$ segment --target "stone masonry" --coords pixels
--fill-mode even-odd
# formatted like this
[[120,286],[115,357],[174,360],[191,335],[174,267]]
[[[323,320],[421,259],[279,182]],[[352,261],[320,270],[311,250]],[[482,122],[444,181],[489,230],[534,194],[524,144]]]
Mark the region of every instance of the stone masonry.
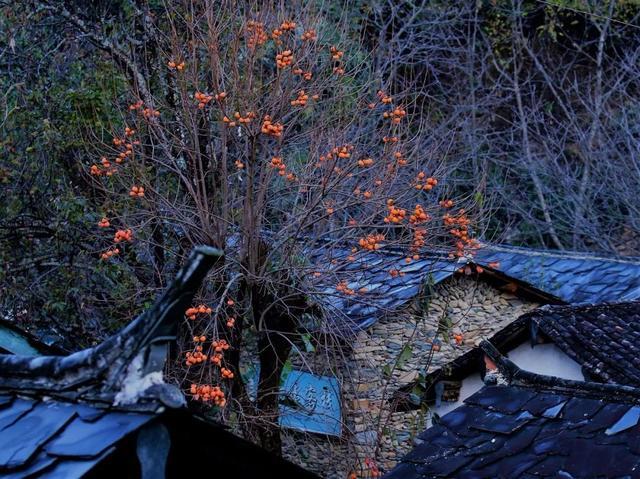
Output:
[[426,416],[420,411],[390,413],[389,399],[397,389],[416,380],[421,373],[427,373],[453,360],[539,304],[521,299],[512,293],[496,289],[477,276],[456,276],[435,285],[428,301],[417,300],[403,311],[381,319],[366,331],[360,331],[354,341],[347,347],[317,348],[315,353],[302,353],[299,358],[292,358],[296,367],[302,367],[316,374],[327,374],[328,359],[334,374],[343,384],[343,438],[329,438],[284,430],[283,439],[285,457],[327,478],[346,478],[354,472],[360,478],[376,476],[376,469],[387,471],[412,448],[413,437],[425,428]]

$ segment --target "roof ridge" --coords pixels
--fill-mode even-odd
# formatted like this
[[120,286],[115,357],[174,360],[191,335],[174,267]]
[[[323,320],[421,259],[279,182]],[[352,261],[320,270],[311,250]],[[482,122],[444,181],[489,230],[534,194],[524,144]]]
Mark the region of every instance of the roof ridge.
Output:
[[553,376],[539,374],[522,369],[503,355],[487,340],[483,340],[480,344],[481,349],[496,365],[499,375],[506,380],[507,384],[514,386],[535,387],[555,392],[559,394],[571,393],[578,396],[585,396],[599,398],[604,398],[612,402],[632,402],[640,404],[640,388],[614,383],[602,383],[565,379]]
[[[570,250],[554,250],[504,244],[500,244],[483,241],[480,241],[480,246],[477,251],[483,251],[492,250],[501,252],[525,254],[529,256],[547,256],[567,259],[586,260],[596,260],[606,262],[612,262],[626,264],[640,264],[640,257],[632,256],[610,255],[594,252]],[[421,253],[432,255],[442,255],[443,259],[448,259],[449,250],[442,248],[427,248],[421,249]],[[408,254],[399,247],[395,248],[392,246],[384,246],[376,252],[391,254],[402,257]],[[340,247],[349,248],[349,244],[343,239],[335,240],[331,238],[312,238],[313,241],[324,243],[333,243]]]
[[481,242],[485,247],[499,251],[508,252],[519,252],[526,253],[531,256],[552,256],[570,259],[585,259],[596,260],[629,264],[640,264],[640,257],[634,256],[608,255],[594,252],[570,250],[553,250],[501,244],[497,244],[486,242]]
[[129,405],[135,410],[138,398],[158,402],[177,408],[184,399],[181,392],[163,382],[162,375],[169,342],[175,340],[178,322],[209,270],[224,253],[214,248],[201,246],[194,249],[172,283],[156,301],[153,306],[98,346],[82,350],[67,356],[30,356],[0,355],[0,391],[4,389],[27,394],[45,391],[48,395],[80,399],[85,399],[113,404]]
[[640,299],[631,300],[611,301],[596,303],[574,304],[547,304],[540,306],[520,316],[540,320],[550,320],[550,313],[559,312],[570,312],[573,314],[578,314],[586,311],[620,307],[640,307]]

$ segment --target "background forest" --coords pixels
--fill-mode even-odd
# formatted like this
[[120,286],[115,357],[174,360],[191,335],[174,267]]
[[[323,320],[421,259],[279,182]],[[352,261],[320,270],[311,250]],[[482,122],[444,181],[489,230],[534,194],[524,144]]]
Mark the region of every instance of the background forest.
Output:
[[[351,142],[379,155],[393,154],[400,164],[410,163],[412,177],[424,170],[439,181],[431,215],[451,197],[465,205],[473,222],[473,237],[483,241],[561,250],[640,255],[640,198],[637,192],[640,177],[640,3],[635,1],[595,0],[359,1],[275,2],[267,7],[258,2],[54,1],[0,1],[0,310],[3,316],[70,351],[96,343],[144,309],[172,276],[194,244],[229,245],[231,224],[242,232],[236,263],[215,280],[210,293],[236,322],[250,310],[259,339],[272,344],[271,329],[285,335],[296,328],[285,319],[302,310],[296,289],[300,249],[264,253],[264,245],[255,238],[264,232],[357,242],[360,234],[336,226],[339,218],[349,225],[367,225],[363,248],[377,248],[377,222],[402,215],[383,198],[403,195],[393,181],[407,179],[399,173],[383,184],[378,211],[351,200],[334,215],[344,190],[378,197],[347,174],[337,180],[335,197],[321,196],[322,212],[317,212],[312,194],[302,202],[285,181],[318,180],[312,168],[330,136],[336,140],[336,156],[351,155]],[[99,159],[107,153],[129,155],[117,141],[127,142],[129,126],[142,134],[136,183],[119,184],[129,202],[145,184],[144,213],[113,197],[117,184],[97,181],[112,167]],[[306,95],[281,75],[291,65],[287,55],[289,17],[304,25],[300,61],[315,62],[316,49],[329,57],[312,65],[333,74],[315,75]],[[114,261],[101,260],[113,247],[103,239],[108,211],[122,223],[137,224],[138,247],[121,246]],[[367,144],[381,125],[366,115],[396,101],[402,105],[385,113],[394,134],[406,141],[406,152]],[[258,119],[249,107],[223,120],[208,114],[229,99],[260,104]],[[396,231],[386,238],[415,246],[424,236],[412,220],[412,237]],[[282,125],[262,114],[277,111],[297,127],[283,130],[289,144],[279,140]],[[235,122],[263,126],[232,144]],[[321,105],[314,116],[294,109],[316,101]],[[262,47],[268,58],[278,55],[275,67],[252,55]],[[275,318],[255,320],[255,313],[274,306]],[[283,30],[263,39],[262,23]],[[124,228],[116,233],[116,244],[132,240]],[[255,151],[269,153],[270,162],[258,165]],[[262,182],[273,174],[278,181],[276,190]],[[271,360],[276,372],[284,366],[279,354]],[[261,379],[261,393],[278,386]],[[441,235],[436,231],[426,244],[437,246]],[[136,126],[127,115],[140,110]],[[363,156],[358,167],[370,168],[369,159]],[[232,285],[237,269],[242,279]],[[262,331],[262,320],[273,323]],[[371,176],[371,186],[383,183]]]
[[[469,2],[317,2],[318,13],[348,20],[345,38],[373,64],[368,81],[384,78],[391,92],[412,92],[412,114],[421,116],[428,131],[421,150],[444,161],[446,181],[454,196],[474,194],[482,229],[480,239],[539,247],[630,254],[639,254],[640,203],[636,190],[640,178],[639,23],[640,5],[633,1],[491,1]],[[121,112],[128,103],[125,73],[90,33],[83,32],[53,7],[59,2],[2,2],[0,18],[1,117],[0,128],[0,182],[2,189],[0,220],[0,297],[3,313],[21,322],[40,323],[57,339],[76,338],[81,343],[105,336],[119,319],[131,317],[131,305],[142,308],[157,285],[148,267],[150,258],[138,255],[136,264],[98,265],[95,240],[100,198],[88,175],[95,144],[122,120]],[[164,6],[151,2],[103,1],[97,2],[63,2],[93,28],[122,45],[141,51],[148,40],[140,26],[142,11],[161,11]],[[72,339],[66,347],[80,346]]]

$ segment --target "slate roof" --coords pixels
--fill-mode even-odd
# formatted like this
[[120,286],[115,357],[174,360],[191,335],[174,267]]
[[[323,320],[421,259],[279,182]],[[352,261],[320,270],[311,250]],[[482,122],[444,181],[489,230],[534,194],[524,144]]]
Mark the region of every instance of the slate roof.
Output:
[[0,477],[7,478],[42,477],[81,477],[112,452],[118,442],[153,419],[155,414],[145,413],[109,411],[84,404],[32,398],[5,393],[0,395]]
[[494,349],[491,353],[501,369],[497,376],[498,385],[487,386],[465,400],[464,405],[443,416],[438,423],[418,436],[418,444],[384,479],[416,479],[443,477],[470,478],[555,477],[577,478],[592,477],[640,477],[640,390],[631,387],[562,380],[530,373],[521,370],[504,358],[498,359]]
[[[582,253],[569,253],[485,244],[476,252],[475,256],[455,261],[449,260],[446,252],[428,251],[424,252],[421,259],[405,263],[406,253],[392,250],[352,253],[348,247],[328,243],[313,250],[310,254],[311,260],[324,275],[316,281],[320,292],[315,296],[339,330],[355,330],[368,328],[387,313],[398,310],[419,294],[426,285],[434,285],[449,278],[468,262],[482,266],[488,276],[505,278],[546,298],[549,303],[580,303],[640,299],[640,258],[622,258],[604,257]],[[347,281],[347,286],[355,291],[365,288],[367,293],[347,296],[336,292],[336,284],[342,280]],[[400,272],[396,277],[390,274],[391,269]],[[356,258],[352,261],[348,260],[349,255]]]
[[151,308],[102,344],[67,356],[34,356],[0,355],[0,478],[44,477],[49,478],[79,478],[88,473],[93,477],[114,477],[115,473],[138,478],[142,467],[144,477],[161,477],[166,470],[170,477],[193,477],[214,468],[217,475],[231,477],[317,477],[226,431],[219,425],[201,420],[186,410],[184,396],[178,388],[163,381],[162,375],[169,345],[175,340],[177,325],[205,276],[221,254],[217,249],[202,247],[196,249],[173,283]]
[[533,335],[541,332],[573,359],[582,365],[584,373],[593,381],[626,384],[640,388],[640,301],[622,303],[580,306],[548,306],[535,310],[527,315],[531,322]]
[[505,274],[560,298],[565,302],[574,304],[591,303],[599,303],[609,301],[628,301],[640,298],[640,258],[626,257],[609,257],[586,253],[540,250],[508,246],[488,245],[479,250],[475,260],[482,265],[494,260],[500,263],[498,269]]

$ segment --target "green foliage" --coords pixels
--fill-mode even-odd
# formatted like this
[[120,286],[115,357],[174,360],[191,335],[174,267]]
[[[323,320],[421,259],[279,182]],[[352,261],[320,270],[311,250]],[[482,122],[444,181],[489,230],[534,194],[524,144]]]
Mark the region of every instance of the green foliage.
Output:
[[[87,146],[92,144],[91,135],[100,134],[119,121],[116,111],[118,91],[122,91],[124,81],[111,64],[100,60],[99,55],[67,60],[65,52],[48,52],[49,43],[33,44],[34,37],[42,31],[15,28],[16,35],[13,39],[16,53],[31,52],[21,64],[22,72],[19,76],[8,73],[0,76],[0,88],[5,94],[2,105],[5,120],[0,125],[0,180],[3,190],[0,213],[0,307],[10,318],[19,315],[49,334],[49,338],[69,348],[76,348],[91,342],[91,338],[102,336],[135,313],[136,304],[107,304],[104,300],[118,290],[123,298],[140,288],[129,272],[113,266],[95,268],[96,258],[87,246],[94,242],[96,218],[95,193],[79,161],[88,155]],[[47,39],[55,36],[54,32],[46,32]]]

